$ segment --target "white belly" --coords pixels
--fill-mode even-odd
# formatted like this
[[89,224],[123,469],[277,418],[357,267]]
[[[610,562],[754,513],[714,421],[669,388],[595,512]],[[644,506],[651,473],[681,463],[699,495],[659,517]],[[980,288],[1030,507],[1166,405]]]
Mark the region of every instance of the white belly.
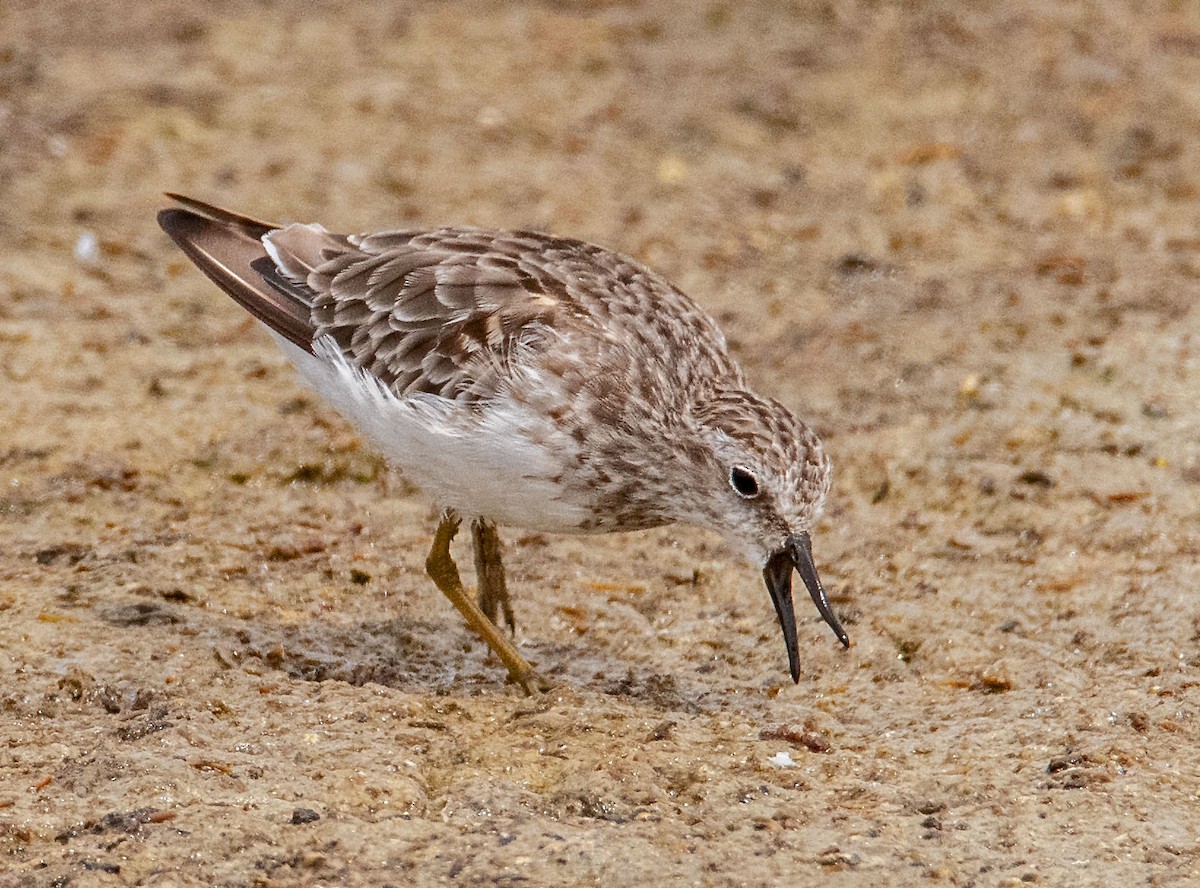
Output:
[[[563,501],[564,488],[550,479],[561,476],[575,444],[546,418],[516,406],[493,405],[478,413],[457,402],[427,394],[398,398],[373,378],[352,367],[330,341],[319,341],[313,356],[280,336],[272,334],[308,384],[380,449],[384,456],[442,508],[452,508],[465,518],[484,517],[497,523],[548,532],[578,532],[591,513],[585,503]],[[555,450],[534,441],[548,441]]]

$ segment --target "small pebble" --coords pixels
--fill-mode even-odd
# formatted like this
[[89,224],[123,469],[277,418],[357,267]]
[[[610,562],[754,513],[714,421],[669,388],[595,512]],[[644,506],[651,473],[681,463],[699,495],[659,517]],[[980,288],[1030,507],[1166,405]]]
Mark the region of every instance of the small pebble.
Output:
[[320,815],[312,809],[304,808],[298,808],[294,810],[290,821],[292,825],[302,825],[320,820]]

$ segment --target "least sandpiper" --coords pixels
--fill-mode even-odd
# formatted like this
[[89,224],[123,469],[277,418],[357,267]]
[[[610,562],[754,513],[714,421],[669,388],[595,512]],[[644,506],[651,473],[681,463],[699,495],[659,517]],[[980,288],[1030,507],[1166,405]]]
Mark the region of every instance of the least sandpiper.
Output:
[[[306,382],[378,446],[385,456],[444,510],[425,566],[431,578],[525,689],[548,686],[495,623],[501,613],[511,632],[515,625],[504,576],[497,524],[558,533],[606,533],[681,523],[715,530],[762,571],[785,639],[792,679],[799,681],[799,657],[792,596],[792,571],[799,572],[818,611],[845,646],[850,643],[829,605],[811,555],[810,534],[830,485],[830,464],[815,433],[779,403],[751,392],[716,323],[679,289],[635,260],[591,244],[532,231],[449,227],[339,236],[316,224],[270,224],[170,193],[179,206],[159,212],[158,223],[202,271],[270,330]],[[466,594],[449,547],[463,517],[471,521],[479,601]]]

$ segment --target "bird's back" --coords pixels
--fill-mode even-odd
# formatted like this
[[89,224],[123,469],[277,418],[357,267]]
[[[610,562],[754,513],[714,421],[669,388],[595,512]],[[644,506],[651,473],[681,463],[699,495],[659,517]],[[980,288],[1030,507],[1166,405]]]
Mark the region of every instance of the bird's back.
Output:
[[629,257],[585,242],[533,232],[454,228],[339,236],[315,224],[270,225],[186,198],[177,198],[185,207],[162,211],[159,222],[206,274],[276,332],[308,351],[322,337],[330,336],[350,362],[368,372],[397,395],[426,393],[471,403],[488,400],[524,362],[544,360],[563,370],[575,359],[583,376],[622,374],[647,394],[664,372],[686,387],[696,379],[739,375],[718,326],[694,302],[659,275]]
[[[335,236],[313,226],[294,225],[263,238],[284,279],[283,288],[311,308],[314,340],[329,335],[351,362],[364,369],[399,396],[426,393],[478,406],[506,390],[515,375],[558,374],[564,384],[625,378],[630,388],[650,394],[671,376],[670,392],[699,378],[737,374],[717,325],[678,289],[634,260],[588,243],[533,232],[446,228],[429,231],[399,231],[360,236]],[[312,257],[313,241],[319,242],[319,256]]]

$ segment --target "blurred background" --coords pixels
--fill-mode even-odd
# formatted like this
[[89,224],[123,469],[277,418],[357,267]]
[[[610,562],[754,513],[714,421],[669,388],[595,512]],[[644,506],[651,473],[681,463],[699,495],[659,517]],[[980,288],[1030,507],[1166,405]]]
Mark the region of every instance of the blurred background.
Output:
[[[348,884],[479,882],[760,885],[882,878],[890,884],[1187,884],[1196,879],[1197,531],[1200,437],[1195,307],[1200,271],[1200,8],[1189,2],[781,2],[212,2],[8,2],[0,7],[0,689],[10,743],[0,761],[0,885],[141,884]],[[801,629],[805,677],[793,688],[761,581],[714,540],[679,529],[591,540],[505,534],[524,651],[566,689],[535,702],[515,696],[420,571],[432,524],[427,505],[307,392],[247,316],[190,267],[153,222],[168,189],[271,220],[319,221],[338,232],[446,224],[542,228],[627,252],[664,273],[717,317],[755,385],[817,425],[835,462],[835,486],[813,550],[855,646],[842,653],[813,613]]]

